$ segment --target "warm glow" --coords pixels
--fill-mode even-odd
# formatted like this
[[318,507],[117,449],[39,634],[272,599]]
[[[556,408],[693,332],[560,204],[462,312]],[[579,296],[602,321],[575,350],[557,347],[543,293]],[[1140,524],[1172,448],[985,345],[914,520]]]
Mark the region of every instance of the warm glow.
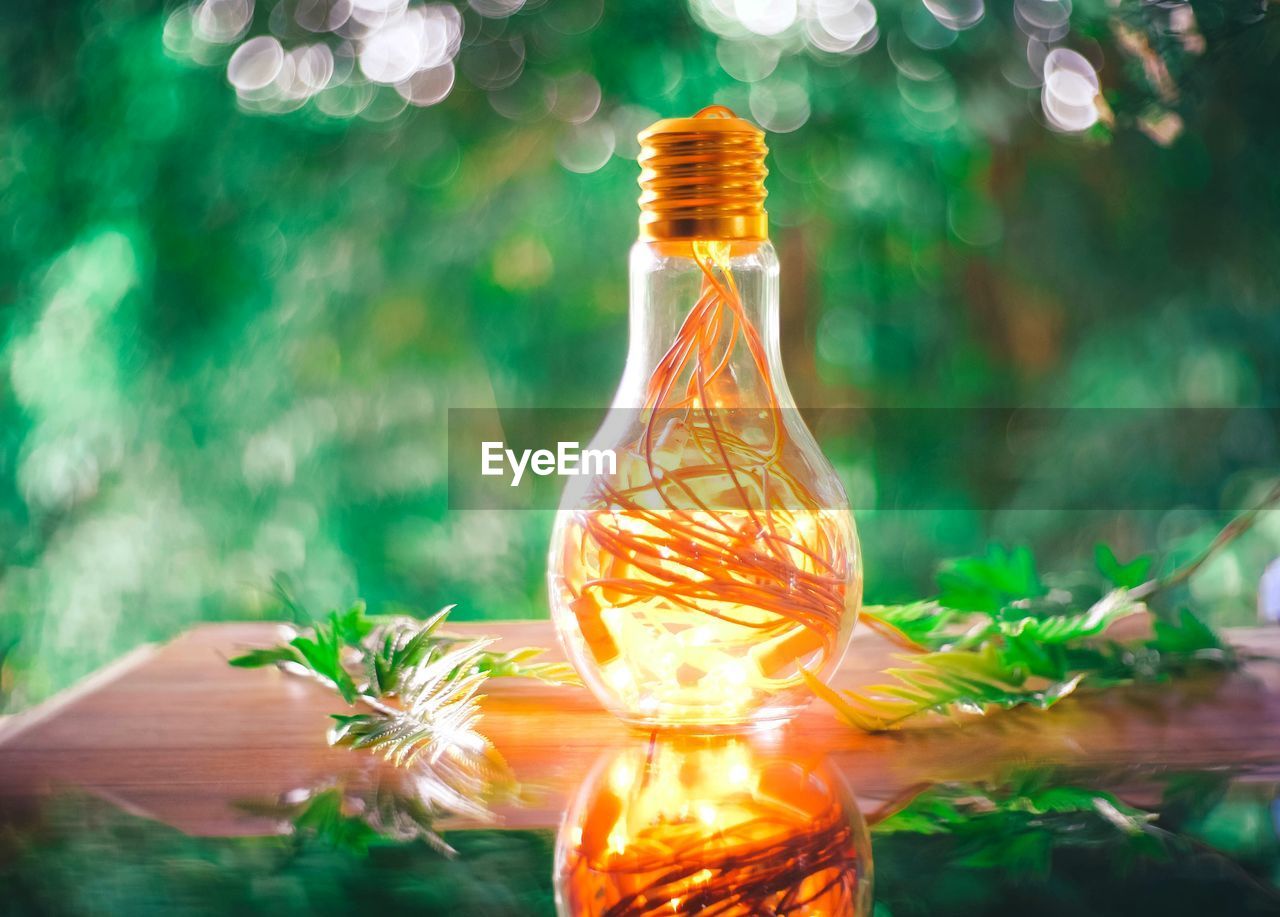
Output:
[[[834,642],[843,606],[843,592],[834,592],[831,601],[836,617],[824,619],[807,611],[800,597],[788,614],[768,608],[750,571],[725,570],[719,587],[726,598],[704,597],[693,610],[670,586],[671,580],[697,575],[682,550],[661,544],[668,536],[659,522],[600,510],[587,516],[567,534],[563,600],[575,611],[587,649],[599,664],[604,683],[630,707],[649,697],[663,715],[675,720],[686,710],[696,717],[733,718],[748,712],[776,692],[800,686],[799,668],[820,666],[830,641]],[[840,513],[817,510],[809,514],[771,513],[772,528],[780,540],[795,544],[780,551],[785,578],[818,580],[823,572],[814,556],[837,556],[847,524]],[[624,537],[657,546],[651,561],[641,566],[623,553],[602,549],[601,543]],[[749,521],[744,513],[701,514],[707,528],[743,529]]]
[[[832,667],[844,645],[861,594],[853,521],[825,460],[808,452],[808,434],[798,424],[766,345],[766,329],[758,329],[742,303],[727,242],[694,243],[689,247],[701,275],[701,290],[665,355],[645,381],[642,408],[615,446],[617,473],[595,479],[561,516],[552,562],[552,595],[560,627],[568,629],[575,660],[589,682],[619,712],[635,720],[671,725],[724,725],[787,715],[808,700],[800,670],[820,675]],[[731,405],[713,411],[706,404]]]
[[[608,914],[713,913],[732,916],[777,913],[816,915],[854,915],[863,912],[868,873],[857,814],[845,805],[829,772],[822,765],[763,755],[739,739],[685,744],[662,743],[622,751],[585,786],[562,832],[557,858],[558,893],[567,913],[580,917]],[[726,773],[747,775],[726,782]]]

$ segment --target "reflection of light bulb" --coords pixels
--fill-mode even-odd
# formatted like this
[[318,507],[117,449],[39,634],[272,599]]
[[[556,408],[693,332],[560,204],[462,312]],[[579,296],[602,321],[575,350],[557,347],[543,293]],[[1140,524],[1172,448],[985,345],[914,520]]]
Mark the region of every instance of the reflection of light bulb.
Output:
[[836,667],[848,641],[862,592],[857,536],[841,485],[799,416],[782,372],[778,339],[778,265],[767,236],[763,207],[764,137],[757,128],[722,111],[658,123],[642,134],[642,240],[633,248],[631,346],[622,383],[592,448],[614,450],[617,473],[573,480],[563,499],[551,550],[549,580],[554,618],[566,650],[590,687],[614,713],[644,725],[728,726],[788,717],[808,701],[801,670],[824,678]]
[[[558,835],[556,859],[556,894],[559,913],[573,917],[713,913],[738,916],[771,913],[858,915],[868,913],[870,901],[870,850],[862,820],[838,779],[824,763],[761,750],[736,739],[662,740],[607,753],[577,794]],[[723,779],[743,769],[746,779]]]

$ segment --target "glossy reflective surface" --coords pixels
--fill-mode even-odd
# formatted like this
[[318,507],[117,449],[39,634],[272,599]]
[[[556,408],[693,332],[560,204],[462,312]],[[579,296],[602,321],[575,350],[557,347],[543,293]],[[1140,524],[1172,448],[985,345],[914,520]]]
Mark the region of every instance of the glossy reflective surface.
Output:
[[[738,737],[667,740],[625,729],[581,691],[507,683],[492,685],[481,725],[501,757],[398,772],[366,754],[326,747],[322,735],[333,698],[278,672],[231,670],[223,660],[237,646],[263,641],[262,625],[200,631],[107,673],[58,704],[0,728],[0,914],[557,914],[596,914],[750,913],[915,915],[1270,914],[1280,913],[1280,664],[1259,659],[1234,676],[1064,702],[1049,715],[1012,714],[966,725],[876,737],[859,735],[813,707],[784,729]],[[839,678],[852,685],[885,664],[882,648],[860,635]],[[540,624],[512,625],[503,637],[518,645],[539,643]],[[1250,637],[1258,650],[1273,648],[1270,633]]]
[[[1233,773],[1018,773],[999,785],[936,785],[870,813],[871,852],[860,847],[858,812],[803,762],[775,759],[754,776],[784,792],[797,807],[773,823],[774,804],[739,794],[731,769],[722,785],[702,784],[715,753],[687,766],[692,771],[646,784],[633,747],[610,756],[586,784],[556,840],[556,830],[467,829],[442,831],[452,854],[415,829],[423,810],[422,798],[388,793],[378,804],[334,786],[301,800],[247,802],[245,812],[277,808],[282,835],[196,838],[81,792],[67,791],[28,811],[5,810],[0,836],[0,914],[466,913],[471,914],[865,914],[873,857],[875,914],[1274,914],[1280,906],[1280,784]],[[795,819],[811,805],[817,814],[808,832]],[[660,771],[679,757],[666,750]]]

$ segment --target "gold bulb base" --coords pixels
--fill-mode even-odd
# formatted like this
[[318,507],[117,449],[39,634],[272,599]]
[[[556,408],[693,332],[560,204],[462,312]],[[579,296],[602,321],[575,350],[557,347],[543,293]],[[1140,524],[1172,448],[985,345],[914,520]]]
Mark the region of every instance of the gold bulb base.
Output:
[[663,119],[638,134],[641,150],[640,239],[647,241],[682,241],[697,240],[762,241],[768,238],[768,221],[764,205],[767,149],[763,131],[721,106],[711,106],[691,118]]

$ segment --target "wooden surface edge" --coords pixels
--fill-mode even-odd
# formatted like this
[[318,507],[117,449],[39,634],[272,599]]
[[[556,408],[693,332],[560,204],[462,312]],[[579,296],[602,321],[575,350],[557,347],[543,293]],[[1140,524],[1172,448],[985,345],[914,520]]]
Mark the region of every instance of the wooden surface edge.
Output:
[[112,683],[143,664],[154,656],[163,644],[143,643],[128,651],[123,655],[36,705],[0,720],[0,747],[9,744],[34,727],[50,719],[82,698]]

